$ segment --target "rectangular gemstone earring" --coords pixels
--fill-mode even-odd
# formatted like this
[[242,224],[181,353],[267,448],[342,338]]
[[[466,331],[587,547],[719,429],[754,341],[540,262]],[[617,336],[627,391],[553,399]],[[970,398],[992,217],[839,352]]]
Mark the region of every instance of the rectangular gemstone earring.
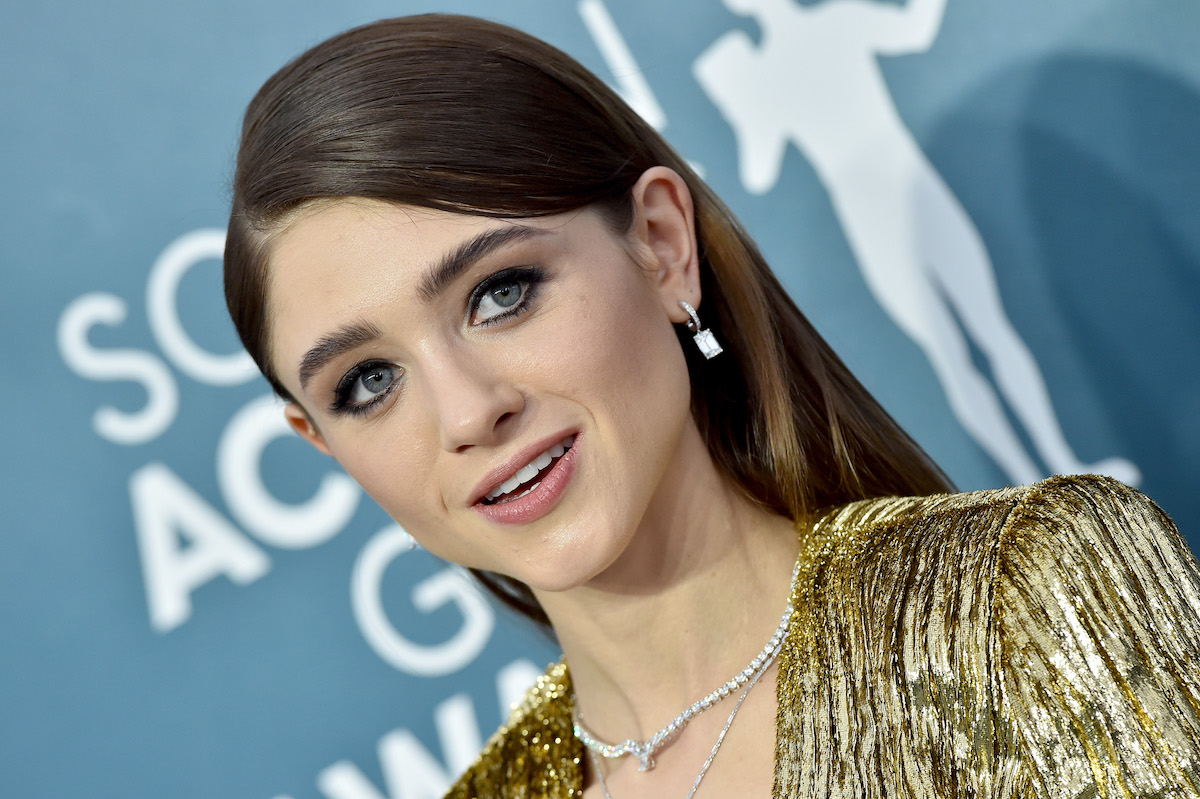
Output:
[[711,330],[703,329],[696,310],[686,301],[680,300],[679,305],[689,314],[690,318],[686,323],[689,330],[694,333],[693,338],[697,346],[706,359],[712,359],[723,351]]

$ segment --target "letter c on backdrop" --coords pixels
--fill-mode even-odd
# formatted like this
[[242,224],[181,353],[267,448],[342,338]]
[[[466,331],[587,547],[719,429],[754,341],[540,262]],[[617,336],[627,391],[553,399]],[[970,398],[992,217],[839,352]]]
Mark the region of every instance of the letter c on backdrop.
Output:
[[315,494],[304,503],[292,504],[282,502],[272,495],[262,480],[261,458],[266,448],[275,439],[295,437],[294,432],[283,417],[281,402],[270,394],[250,401],[231,418],[218,443],[216,463],[218,480],[222,494],[233,516],[260,541],[279,548],[303,549],[318,545],[334,537],[350,522],[361,497],[361,490],[344,472],[332,471],[323,477]]

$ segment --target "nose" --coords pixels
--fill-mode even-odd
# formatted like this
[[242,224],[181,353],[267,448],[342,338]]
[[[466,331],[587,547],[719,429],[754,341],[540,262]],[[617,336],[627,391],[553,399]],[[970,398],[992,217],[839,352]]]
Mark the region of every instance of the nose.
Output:
[[503,433],[506,422],[516,417],[524,408],[525,396],[503,373],[502,369],[460,352],[427,365],[425,384],[438,425],[443,450],[457,453],[478,445],[495,443]]

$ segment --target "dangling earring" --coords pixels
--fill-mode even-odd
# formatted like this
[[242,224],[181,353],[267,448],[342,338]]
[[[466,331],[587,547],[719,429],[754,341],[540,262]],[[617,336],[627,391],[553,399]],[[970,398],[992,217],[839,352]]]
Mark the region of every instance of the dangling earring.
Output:
[[693,338],[697,346],[706,359],[712,359],[723,351],[711,330],[702,329],[701,323],[696,311],[688,302],[680,300],[679,305],[689,314],[690,318],[686,323],[689,330],[694,333]]

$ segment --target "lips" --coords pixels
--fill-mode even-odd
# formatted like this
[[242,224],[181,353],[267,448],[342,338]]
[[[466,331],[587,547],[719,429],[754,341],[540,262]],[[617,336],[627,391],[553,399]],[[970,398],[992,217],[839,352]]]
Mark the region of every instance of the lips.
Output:
[[571,449],[574,443],[574,435],[570,435],[547,449],[530,462],[521,468],[511,477],[490,491],[483,497],[482,502],[487,505],[508,503],[527,495],[540,485],[540,476],[550,468],[555,461]]
[[492,522],[508,525],[524,524],[534,521],[549,512],[564,494],[574,472],[578,454],[578,439],[576,433],[560,433],[555,437],[535,444],[497,469],[481,484],[471,509]]

